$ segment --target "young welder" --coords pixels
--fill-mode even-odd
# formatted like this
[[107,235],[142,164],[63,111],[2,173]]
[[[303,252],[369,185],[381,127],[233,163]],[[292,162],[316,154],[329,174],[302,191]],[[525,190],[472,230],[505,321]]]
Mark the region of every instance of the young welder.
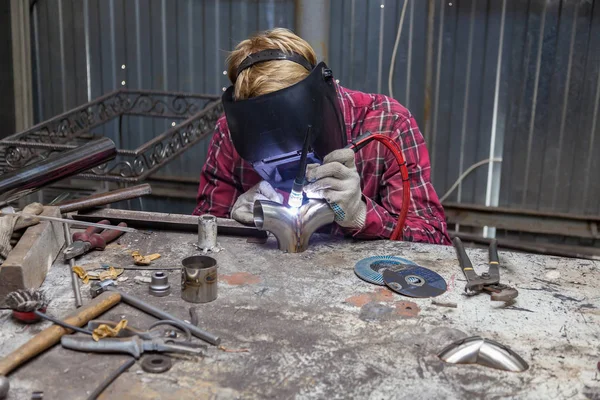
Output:
[[[394,99],[381,95],[363,93],[346,89],[336,83],[331,71],[324,63],[317,64],[315,52],[307,42],[286,29],[274,29],[256,35],[240,43],[228,58],[228,76],[232,83],[223,96],[225,115],[218,120],[201,175],[195,215],[208,213],[220,217],[231,217],[242,223],[253,224],[253,201],[266,199],[286,203],[300,164],[300,154],[306,138],[310,143],[304,193],[307,198],[325,199],[335,212],[334,232],[365,239],[390,238],[418,242],[451,244],[447,233],[444,212],[430,180],[430,161],[423,137],[412,115]],[[369,132],[393,142],[406,164],[400,163],[397,156],[380,142],[372,141],[356,152],[346,147]],[[403,206],[408,210],[401,231],[394,232]],[[405,204],[404,192],[410,184],[410,201]]]

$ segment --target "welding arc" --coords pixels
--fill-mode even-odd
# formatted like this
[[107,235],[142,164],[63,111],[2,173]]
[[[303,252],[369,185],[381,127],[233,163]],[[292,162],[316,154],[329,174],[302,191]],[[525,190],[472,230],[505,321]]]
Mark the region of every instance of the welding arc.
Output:
[[401,210],[396,226],[390,237],[390,240],[401,240],[403,229],[410,204],[410,185],[408,175],[408,170],[400,146],[391,138],[382,134],[369,134],[348,146],[356,152],[370,141],[375,140],[381,143],[390,150],[396,159],[400,169],[403,183],[403,198]]

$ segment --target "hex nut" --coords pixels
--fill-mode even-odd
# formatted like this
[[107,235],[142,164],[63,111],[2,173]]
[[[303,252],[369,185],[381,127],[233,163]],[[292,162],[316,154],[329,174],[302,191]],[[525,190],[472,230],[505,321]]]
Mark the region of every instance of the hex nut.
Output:
[[151,282],[149,286],[149,293],[157,297],[161,297],[169,295],[170,291],[170,285],[168,282],[168,277],[166,273],[162,271],[157,271],[152,274],[151,278]]

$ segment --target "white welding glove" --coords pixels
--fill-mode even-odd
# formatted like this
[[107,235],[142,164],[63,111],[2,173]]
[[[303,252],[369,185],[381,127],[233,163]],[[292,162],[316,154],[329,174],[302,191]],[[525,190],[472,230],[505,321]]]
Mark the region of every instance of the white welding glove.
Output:
[[360,184],[360,177],[357,171],[354,158],[354,151],[349,149],[336,150],[324,157],[323,165],[311,164],[307,166],[306,178],[309,184],[305,186],[304,190],[308,198],[324,199],[329,203],[335,214],[335,221],[342,227],[357,229],[364,227],[366,215],[366,205],[362,198],[362,192]]
[[267,181],[262,181],[237,198],[231,213],[232,218],[239,222],[247,224],[254,224],[253,207],[256,200],[270,200],[282,204],[284,199],[282,195],[277,192]]

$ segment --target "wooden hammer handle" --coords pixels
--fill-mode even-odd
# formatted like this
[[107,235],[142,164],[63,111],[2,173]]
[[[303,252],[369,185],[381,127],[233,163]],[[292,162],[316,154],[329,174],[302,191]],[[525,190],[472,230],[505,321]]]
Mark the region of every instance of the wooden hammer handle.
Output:
[[[56,325],[52,325],[39,333],[27,342],[0,360],[0,376],[6,376],[27,361],[40,354],[60,341],[61,337],[72,332],[71,330]],[[122,296],[117,292],[107,291],[98,296],[91,301],[68,316],[64,321],[69,324],[80,327],[102,314],[120,302]]]

